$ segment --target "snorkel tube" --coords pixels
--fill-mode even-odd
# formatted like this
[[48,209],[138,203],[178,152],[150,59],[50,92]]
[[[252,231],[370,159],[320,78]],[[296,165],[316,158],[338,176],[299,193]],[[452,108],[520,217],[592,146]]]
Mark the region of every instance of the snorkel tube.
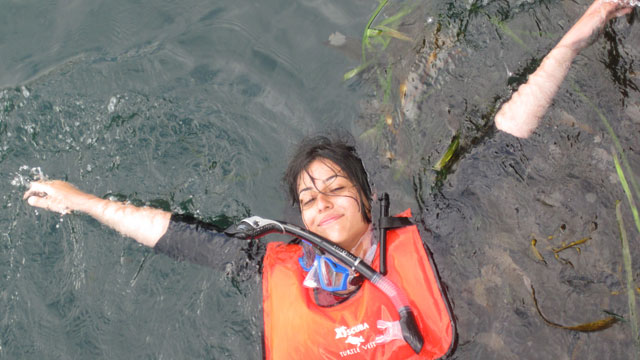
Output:
[[401,327],[403,339],[409,344],[416,354],[420,354],[424,341],[420,332],[406,296],[402,290],[389,279],[375,270],[364,261],[338,245],[323,237],[294,225],[283,222],[266,219],[256,216],[245,219],[223,231],[229,236],[244,240],[260,238],[272,233],[288,234],[305,240],[328,253],[362,275],[385,294],[392,302],[398,312],[400,318],[399,322]]

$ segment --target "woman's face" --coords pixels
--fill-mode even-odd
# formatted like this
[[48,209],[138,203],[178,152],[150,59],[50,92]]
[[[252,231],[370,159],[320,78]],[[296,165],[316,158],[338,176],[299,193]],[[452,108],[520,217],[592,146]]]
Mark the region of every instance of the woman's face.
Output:
[[298,182],[298,192],[302,219],[307,229],[325,237],[346,249],[351,251],[368,229],[369,225],[364,219],[361,212],[360,201],[361,197],[358,190],[352,182],[347,178],[345,173],[332,161],[320,158],[313,161],[308,168],[299,175]]

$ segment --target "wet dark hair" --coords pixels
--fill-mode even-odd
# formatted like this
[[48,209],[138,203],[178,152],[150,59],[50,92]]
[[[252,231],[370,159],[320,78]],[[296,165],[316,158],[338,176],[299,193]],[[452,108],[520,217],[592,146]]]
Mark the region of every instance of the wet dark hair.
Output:
[[345,174],[348,179],[354,184],[360,196],[359,202],[362,216],[367,223],[371,223],[371,211],[372,196],[367,174],[361,159],[357,154],[354,146],[350,144],[350,139],[340,138],[331,138],[321,135],[305,138],[299,143],[293,156],[290,160],[283,177],[283,181],[287,189],[292,205],[300,207],[298,189],[298,181],[301,173],[307,171],[310,164],[317,159],[326,159],[331,161],[337,165]]

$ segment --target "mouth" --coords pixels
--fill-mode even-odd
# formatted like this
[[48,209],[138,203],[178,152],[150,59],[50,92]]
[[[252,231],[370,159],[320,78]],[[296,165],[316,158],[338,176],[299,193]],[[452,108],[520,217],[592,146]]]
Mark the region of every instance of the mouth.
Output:
[[334,222],[340,218],[342,217],[342,215],[334,214],[335,215],[330,215],[324,218],[319,222],[317,226],[320,227],[326,226]]

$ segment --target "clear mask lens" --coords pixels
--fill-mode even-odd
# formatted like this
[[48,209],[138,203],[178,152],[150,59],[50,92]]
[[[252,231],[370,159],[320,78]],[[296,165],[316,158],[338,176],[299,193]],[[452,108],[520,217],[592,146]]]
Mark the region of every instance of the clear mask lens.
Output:
[[349,279],[351,274],[348,268],[328,257],[324,255],[320,255],[310,246],[303,246],[304,250],[304,254],[299,258],[299,262],[302,268],[308,273],[303,282],[304,287],[316,288],[320,287],[325,290],[330,292],[347,290]]
[[328,258],[323,256],[318,261],[320,264],[319,268],[320,278],[322,288],[328,291],[339,291],[346,290],[350,273],[348,269]]

